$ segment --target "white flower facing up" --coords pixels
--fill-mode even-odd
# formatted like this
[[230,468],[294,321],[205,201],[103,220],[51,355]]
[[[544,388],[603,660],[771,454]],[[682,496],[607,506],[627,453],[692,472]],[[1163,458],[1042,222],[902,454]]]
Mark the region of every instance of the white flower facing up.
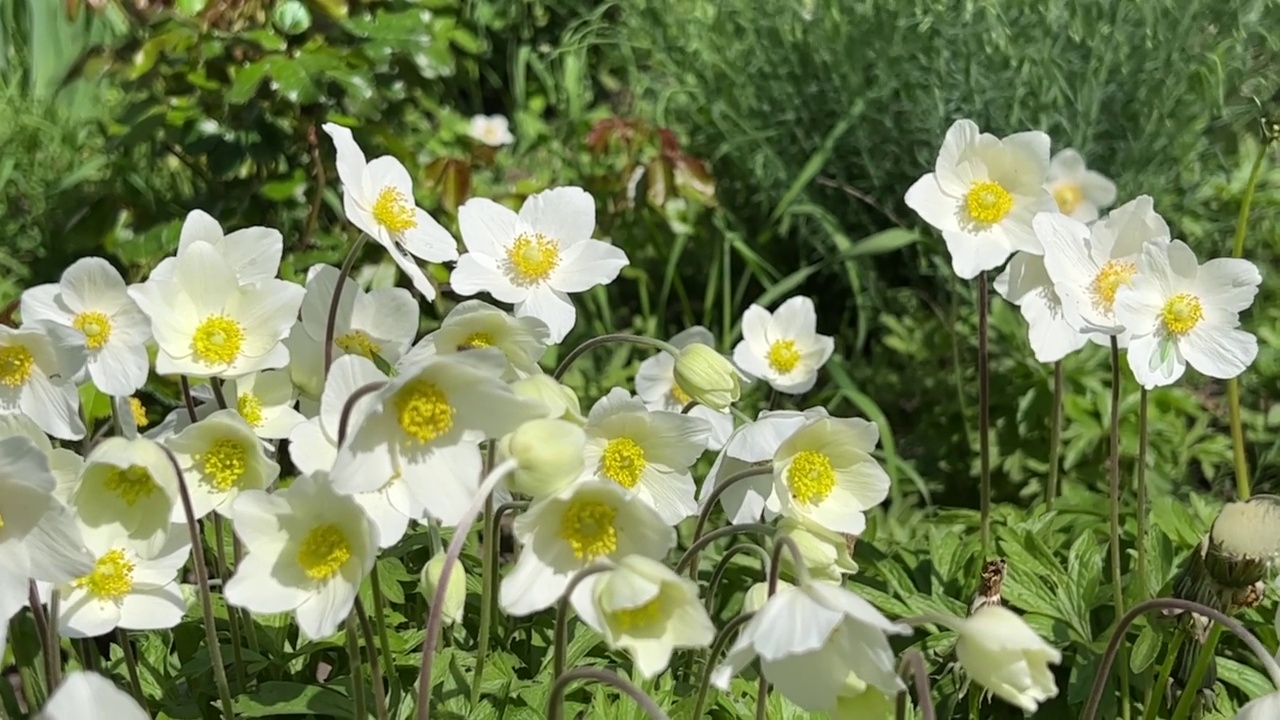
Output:
[[1045,187],[1050,165],[1050,139],[1045,133],[1036,131],[1018,133],[1001,138],[980,131],[974,122],[962,118],[948,129],[933,172],[922,176],[907,192],[904,201],[930,225],[941,231],[955,272],[963,279],[972,279],[981,272],[999,267],[1017,250],[1040,254],[1041,248],[1031,228],[1031,220],[1037,213],[1056,211],[1055,201]]
[[337,155],[336,164],[343,191],[345,215],[354,225],[385,248],[396,264],[409,278],[415,288],[429,301],[435,299],[435,288],[413,258],[435,263],[443,263],[458,259],[457,243],[451,234],[424,210],[416,206],[410,173],[400,161],[388,154],[368,161],[348,128],[327,122],[321,127],[333,140]]
[[673,525],[697,513],[696,488],[690,469],[704,451],[709,431],[708,423],[702,419],[673,412],[648,410],[639,398],[633,398],[624,388],[614,388],[591,408],[586,429],[587,440],[583,454],[585,477],[611,481],[631,492],[655,509],[666,523]]
[[758,305],[752,304],[744,313],[742,320],[742,339],[734,349],[733,360],[746,374],[765,380],[775,391],[791,394],[801,394],[811,389],[816,382],[817,372],[830,358],[834,349],[834,338],[816,333],[817,316],[813,301],[809,297],[797,296],[787,300],[772,313]]
[[146,346],[151,337],[149,320],[128,295],[127,286],[117,270],[105,259],[93,257],[78,260],[65,270],[59,283],[39,285],[24,291],[21,300],[22,322],[45,321],[72,329],[77,332],[60,334],[54,340],[68,339],[74,341],[86,356],[87,374],[99,390],[112,396],[128,396],[146,383],[149,370],[149,361]]
[[876,424],[857,418],[820,418],[807,423],[781,444],[773,459],[775,490],[773,496],[782,515],[804,519],[833,532],[857,535],[865,529],[865,512],[887,498],[890,478],[870,454],[878,443],[879,433]]
[[405,357],[402,364],[410,367],[430,357],[455,354],[483,348],[494,348],[502,352],[509,365],[503,379],[512,380],[542,373],[538,363],[547,350],[548,330],[543,322],[533,317],[513,317],[504,311],[480,300],[467,300],[455,306],[443,320],[440,328],[424,336]]
[[271,494],[261,491],[244,492],[236,500],[230,513],[235,533],[249,550],[224,588],[228,604],[262,614],[292,612],[303,636],[316,641],[333,635],[352,610],[359,586],[376,561],[377,546],[372,523],[351,498],[335,494],[328,485],[304,474],[287,487]]
[[289,361],[289,352],[281,342],[290,331],[303,298],[303,287],[274,278],[241,285],[234,270],[211,244],[196,240],[174,260],[171,277],[150,277],[146,282],[129,287],[129,294],[149,317],[157,344],[156,373],[164,375],[185,375],[193,377],[234,377],[258,370],[284,367]]
[[1210,378],[1225,379],[1236,377],[1252,363],[1258,352],[1257,337],[1239,328],[1238,313],[1251,306],[1261,280],[1257,266],[1244,259],[1220,258],[1200,265],[1191,249],[1179,240],[1167,244],[1147,243],[1137,263],[1137,273],[1128,286],[1120,286],[1114,303],[1116,320],[1132,334],[1127,361],[1137,380],[1148,389],[1173,383],[1181,377],[1188,365]]
[[19,330],[0,325],[0,415],[24,414],[29,417],[48,435],[65,440],[78,440],[84,436],[85,428],[80,415],[78,389],[71,379],[83,368],[84,354],[68,341],[56,341],[51,338],[75,332],[53,324],[38,321]]
[[[754,422],[738,428],[731,436],[713,464],[702,487],[701,504],[709,491],[735,475],[754,467],[767,467],[784,441],[812,419],[828,416],[826,410],[820,406],[803,411],[762,411]],[[780,504],[775,497],[775,483],[768,471],[757,476],[739,481],[726,489],[719,497],[719,501],[732,524],[751,523],[776,518]]]
[[1099,218],[1099,211],[1108,207],[1115,202],[1117,192],[1115,184],[1109,179],[1096,171],[1088,169],[1082,155],[1074,149],[1068,148],[1055,154],[1050,163],[1046,187],[1053,197],[1059,212],[1079,222],[1090,223]]
[[131,547],[145,555],[158,551],[168,536],[172,522],[181,522],[184,516],[179,495],[177,474],[162,447],[151,439],[110,437],[96,445],[85,460],[83,470],[70,489],[69,502],[81,524],[94,532],[104,532],[128,541]]
[[240,492],[252,489],[264,489],[279,476],[280,467],[266,456],[262,442],[248,425],[233,409],[218,410],[166,440],[165,444],[175,455],[183,472],[195,516],[198,520],[213,510],[225,516],[231,503]]
[[275,279],[279,271],[283,250],[283,237],[278,230],[260,226],[248,227],[226,235],[218,221],[202,210],[193,210],[188,214],[181,229],[178,249],[175,258],[167,258],[153,269],[149,277],[155,279],[173,280],[177,257],[183,256],[194,243],[205,243],[211,245],[235,274],[240,284],[250,284]]
[[475,115],[470,118],[468,129],[468,136],[485,145],[495,148],[513,144],[515,139],[509,128],[509,120],[505,116],[498,114],[492,115]]
[[66,675],[62,682],[35,716],[35,720],[152,720],[147,713],[130,694],[119,688],[109,679],[96,673],[84,671],[77,671]]
[[502,579],[498,602],[507,614],[521,618],[549,607],[560,598],[574,574],[597,561],[616,560],[631,555],[641,555],[657,559],[664,558],[675,543],[676,534],[649,505],[612,482],[588,481],[570,485],[559,494],[536,502],[516,518],[513,531],[523,547],[514,569]]
[[728,689],[731,679],[758,657],[764,675],[780,693],[806,711],[824,711],[834,709],[850,672],[854,673],[868,685],[893,698],[904,687],[896,675],[896,660],[887,636],[891,634],[911,634],[908,626],[891,622],[863,598],[839,586],[818,581],[812,581],[778,590],[743,628],[725,660],[712,674],[712,683],[722,689]]
[[1012,257],[1002,273],[992,283],[996,292],[1019,309],[1028,326],[1029,341],[1035,357],[1041,363],[1053,363],[1082,348],[1088,341],[1087,333],[1080,331],[1076,323],[1063,308],[1063,302],[1046,269],[1044,256],[1018,251]]
[[294,408],[296,393],[287,370],[268,370],[248,374],[225,382],[222,391],[229,408],[233,407],[260,438],[272,440],[286,438],[294,427],[307,419]]
[[1061,663],[1061,653],[1042,639],[1013,611],[998,605],[986,605],[969,617],[955,623],[958,636],[956,651],[957,659],[968,674],[977,682],[990,690],[998,697],[1030,713],[1035,712],[1041,703],[1057,695],[1058,691],[1054,677],[1047,665]]
[[574,326],[577,311],[569,295],[612,282],[629,262],[623,250],[592,238],[595,227],[595,200],[589,193],[578,187],[558,187],[528,197],[518,213],[489,199],[471,198],[459,208],[458,221],[466,252],[459,260],[450,280],[453,290],[464,297],[486,292],[499,301],[513,304],[516,317],[535,317],[548,325],[550,343],[560,343]]
[[609,647],[623,649],[633,658],[638,676],[647,679],[654,678],[667,668],[673,651],[679,648],[699,648],[708,646],[715,637],[716,629],[700,600],[697,583],[679,575],[660,561],[640,555],[630,555],[618,560],[616,568],[590,576],[579,585],[572,598],[575,609],[585,624],[601,634]]
[[[668,352],[659,352],[647,358],[640,363],[635,379],[636,394],[649,409],[680,413],[693,399],[677,385],[674,374],[675,360]],[[710,428],[706,449],[718,452],[733,431],[734,425],[733,417],[728,411],[721,412],[701,404],[693,406],[688,415],[706,420]],[[702,326],[696,326],[679,332],[670,339],[670,344],[677,349],[682,349],[696,343],[713,346],[715,341],[711,332]]]
[[[344,278],[333,333],[333,358],[352,353],[372,360],[376,356],[394,366],[409,347],[417,331],[419,309],[411,293],[407,289],[392,287],[365,291],[349,278]],[[310,268],[301,310],[301,322],[310,343],[306,343],[306,350],[322,360],[329,313],[338,277],[338,270],[326,264]]]

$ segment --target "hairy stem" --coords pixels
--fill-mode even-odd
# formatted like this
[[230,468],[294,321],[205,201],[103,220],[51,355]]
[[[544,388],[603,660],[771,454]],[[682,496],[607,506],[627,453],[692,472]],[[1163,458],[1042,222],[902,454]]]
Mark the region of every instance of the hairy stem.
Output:
[[121,647],[130,681],[130,685],[133,696],[140,706],[150,715],[147,702],[140,678],[137,659],[127,632],[122,628],[117,628],[117,640]]
[[1140,391],[1139,412],[1139,440],[1135,494],[1137,507],[1137,543],[1136,566],[1138,594],[1139,599],[1147,597],[1149,591],[1146,567],[1147,526],[1146,507],[1147,502],[1146,479],[1146,472],[1148,441],[1149,392],[1144,386]]
[[694,711],[690,718],[704,718],[703,711],[705,707],[711,684],[711,679],[717,660],[721,656],[737,629],[748,622],[753,617],[755,613],[743,613],[733,618],[726,623],[713,640],[699,684],[694,706]]
[[352,683],[351,692],[354,703],[355,717],[363,720],[368,717],[365,700],[363,663],[359,649],[359,636],[352,615],[348,615],[345,625],[345,637],[348,655],[348,659],[351,669],[351,679]]
[[547,717],[553,720],[563,720],[564,711],[563,706],[564,694],[569,684],[580,679],[592,680],[610,685],[618,689],[631,698],[643,709],[651,720],[669,720],[668,716],[650,697],[615,673],[605,670],[585,667],[575,669],[556,678],[552,686],[548,707]]
[[[1125,609],[1121,542],[1122,538],[1120,515],[1121,497],[1119,460],[1120,452],[1119,427],[1119,412],[1121,381],[1120,358],[1117,338],[1113,336],[1110,341],[1112,373],[1110,416],[1110,448],[1108,465],[1110,494],[1110,557],[1114,607],[1117,615],[1122,615]],[[1126,660],[1127,648],[1122,645],[1120,650],[1122,659],[1119,670],[1122,715],[1126,720],[1129,716],[1129,664]],[[1122,633],[1118,627],[1117,634]]]
[[[1207,670],[1215,655],[1217,645],[1223,633],[1223,625],[1215,625],[1210,630],[1200,654],[1197,658],[1182,694],[1172,716],[1173,720],[1187,720],[1190,714]],[[1271,676],[1274,687],[1280,688],[1280,680],[1274,672]],[[1268,668],[1269,672],[1275,665],[1273,657]],[[1268,653],[1264,650],[1261,655],[1270,657]],[[1257,643],[1256,639],[1249,633],[1249,637]]]
[[[1237,497],[1241,500],[1249,499],[1251,493],[1249,471],[1242,420],[1239,382],[1239,378],[1231,378],[1227,384]],[[1234,237],[1232,257],[1242,258],[1250,210],[1256,187],[1269,144],[1264,142],[1260,148],[1253,164],[1242,201]]]
[[749,524],[732,525],[717,529],[698,538],[688,549],[676,564],[676,572],[681,573],[687,568],[692,567],[701,551],[706,547],[717,540],[734,535],[748,533],[759,533],[772,536],[777,530],[774,526],[761,523],[747,523]]
[[367,612],[358,596],[355,601],[353,610],[361,629],[370,667],[372,685],[373,689],[375,709],[378,720],[388,720],[388,710],[381,663],[374,646],[375,640],[375,634]]
[[570,352],[554,371],[553,378],[558,381],[562,379],[574,362],[591,350],[600,346],[613,343],[629,343],[653,348],[667,352],[674,358],[679,354],[679,350],[670,344],[663,341],[647,337],[623,333],[611,333],[592,338],[583,343]]
[[992,491],[990,473],[989,402],[990,398],[989,377],[989,317],[989,297],[987,272],[983,271],[978,277],[978,362],[980,490],[981,540],[984,557],[989,553],[991,545],[991,535],[990,522]]
[[1061,439],[1065,381],[1064,377],[1063,360],[1054,363],[1053,378],[1053,404],[1050,431],[1049,464],[1048,477],[1045,487],[1045,502],[1048,509],[1052,509],[1058,494],[1058,485],[1060,469]]
[[558,602],[557,607],[553,654],[553,677],[558,677],[565,672],[566,654],[568,642],[568,634],[569,614],[571,606],[571,598],[578,585],[593,575],[612,569],[612,565],[600,564],[582,569],[571,578]]
[[[702,506],[697,519],[691,543],[695,545],[700,541],[714,509],[716,502],[729,488],[748,479],[765,475],[771,475],[773,471],[772,466],[758,466],[748,468],[732,475],[715,485],[701,502]],[[698,557],[695,553],[691,560],[690,571],[691,579],[697,580],[698,566]]]
[[323,367],[326,377],[333,360],[334,337],[340,301],[345,281],[350,275],[356,259],[366,240],[366,236],[362,232],[352,244],[339,271],[328,311],[326,323],[323,353],[324,363]]
[[[935,720],[936,715],[931,696],[932,689],[923,657],[917,649],[911,647],[902,656],[898,671],[899,676],[905,679],[911,678],[915,685],[917,700],[922,720]],[[904,690],[898,694],[895,715],[897,720],[904,720],[907,716],[907,707],[909,698],[908,691]]]

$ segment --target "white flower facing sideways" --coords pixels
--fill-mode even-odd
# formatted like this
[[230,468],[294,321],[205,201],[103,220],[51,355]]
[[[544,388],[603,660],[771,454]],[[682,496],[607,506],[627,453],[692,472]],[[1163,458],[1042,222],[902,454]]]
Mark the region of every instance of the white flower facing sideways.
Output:
[[332,123],[325,123],[322,128],[334,142],[337,156],[336,165],[343,191],[345,215],[354,225],[386,249],[396,264],[409,278],[415,288],[429,301],[435,298],[435,288],[413,258],[435,263],[443,263],[458,259],[457,242],[450,233],[424,210],[416,206],[410,173],[400,161],[388,154],[368,161],[348,128]]
[[748,375],[765,380],[777,392],[792,394],[801,394],[811,389],[816,382],[817,372],[830,358],[834,350],[834,338],[816,333],[817,316],[813,301],[809,297],[797,296],[787,300],[772,313],[759,305],[753,304],[744,312],[742,320],[742,340],[734,347],[733,362]]
[[149,317],[158,348],[155,367],[158,374],[197,377],[236,377],[256,370],[280,368],[289,364],[289,352],[281,342],[292,327],[303,298],[303,288],[287,281],[271,279],[242,284],[233,269],[213,245],[196,240],[175,258],[170,277],[150,277],[146,282],[129,287],[129,294]]
[[468,136],[485,145],[495,148],[513,144],[515,139],[509,128],[509,121],[505,116],[498,114],[492,115],[475,115],[470,118],[468,129]]
[[547,350],[549,333],[546,324],[534,317],[514,317],[502,310],[480,300],[466,300],[457,305],[446,315],[438,329],[426,335],[416,343],[403,360],[404,366],[412,365],[434,356],[455,354],[483,348],[494,348],[502,352],[509,364],[503,378],[509,381],[542,373],[539,362]]
[[66,675],[61,683],[35,716],[33,720],[152,720],[148,714],[129,693],[119,688],[109,679],[97,673],[85,671],[76,671]]
[[78,440],[84,436],[85,429],[79,410],[79,396],[77,386],[70,380],[82,369],[84,362],[83,349],[78,350],[71,339],[56,341],[52,338],[75,332],[44,321],[37,321],[18,329],[0,325],[0,414],[11,415],[22,414],[29,417],[47,434],[62,440]]
[[241,491],[267,488],[279,475],[280,467],[266,456],[262,442],[234,409],[218,410],[163,442],[174,454],[182,469],[196,520],[213,511],[226,515],[233,500]]
[[1061,653],[1047,643],[1016,613],[1000,605],[985,605],[968,618],[958,619],[951,623],[958,634],[956,645],[957,659],[968,674],[977,682],[990,690],[998,697],[1030,713],[1035,712],[1041,703],[1057,695],[1056,680],[1047,665],[1061,663]]
[[25,437],[33,441],[38,449],[45,455],[56,481],[54,494],[62,503],[70,502],[70,493],[80,475],[84,465],[84,459],[73,450],[62,447],[55,447],[49,438],[32,419],[22,414],[0,415],[0,439],[17,436]]
[[673,412],[648,410],[639,398],[633,398],[624,388],[614,388],[591,408],[586,429],[587,440],[583,453],[585,467],[584,476],[613,482],[632,493],[654,508],[666,523],[673,525],[697,513],[696,488],[690,469],[704,451],[710,429],[705,420]]
[[1053,212],[1057,206],[1045,187],[1050,165],[1050,139],[1045,133],[1036,131],[1017,133],[1001,138],[981,132],[974,122],[961,118],[948,129],[933,172],[922,176],[907,192],[904,201],[930,225],[941,231],[956,274],[963,279],[972,279],[981,272],[998,268],[1017,250],[1040,254],[1041,250],[1031,227],[1032,218],[1039,212]]
[[105,259],[92,257],[77,260],[64,271],[59,283],[39,285],[24,291],[20,303],[23,322],[46,321],[77,331],[72,334],[60,334],[54,341],[65,339],[75,341],[86,355],[87,374],[99,390],[111,396],[128,396],[146,383],[149,370],[149,359],[145,345],[151,339],[150,322],[127,293],[127,286],[117,270]]
[[238,378],[228,380],[223,384],[222,393],[229,408],[234,408],[260,438],[271,440],[286,438],[294,427],[307,419],[294,408],[296,392],[287,370],[267,370],[247,374]]
[[631,555],[663,559],[676,542],[676,533],[649,505],[612,482],[589,480],[570,485],[558,494],[535,502],[514,520],[514,534],[523,547],[515,566],[502,580],[499,593],[499,604],[508,615],[522,617],[549,607],[559,599],[576,573],[598,561],[615,560]]
[[[376,289],[366,292],[349,278],[343,278],[342,289],[334,325],[332,357],[337,358],[349,353],[372,359],[377,356],[392,366],[398,362],[412,343],[418,327],[419,308],[409,290],[395,287]],[[301,308],[301,322],[309,340],[307,350],[322,361],[330,308],[337,283],[339,271],[328,264],[309,268],[304,299]]]
[[879,438],[878,427],[873,423],[857,418],[827,418],[814,419],[798,430],[780,445],[773,459],[776,510],[785,516],[801,518],[833,532],[857,535],[865,529],[865,512],[885,500],[890,486],[890,478],[871,455]]
[[260,614],[292,613],[303,636],[316,641],[333,635],[352,610],[360,583],[372,568],[378,551],[373,524],[352,498],[335,494],[328,484],[302,474],[288,487],[270,494],[259,490],[240,494],[230,512],[234,531],[248,550],[224,588],[228,604]]
[[629,262],[625,252],[612,245],[592,238],[595,228],[595,199],[579,187],[557,187],[527,197],[518,213],[484,197],[470,199],[458,209],[458,223],[467,252],[460,257],[450,279],[453,292],[468,297],[485,291],[500,302],[513,303],[515,316],[537,318],[548,326],[550,343],[560,343],[575,325],[576,309],[569,295],[611,283]]
[[1071,147],[1055,153],[1050,162],[1046,187],[1056,203],[1058,211],[1074,220],[1088,224],[1099,218],[1099,212],[1114,203],[1116,198],[1116,186],[1111,180],[1096,171],[1088,169],[1082,155]]
[[158,551],[167,538],[172,522],[181,522],[185,518],[179,495],[178,477],[163,448],[151,439],[110,437],[97,444],[85,459],[83,469],[69,490],[69,502],[80,523],[92,532],[105,532],[128,541],[133,548],[144,554]]
[[[666,352],[657,352],[640,363],[635,379],[636,394],[649,409],[680,413],[693,399],[676,384],[674,373],[676,359]],[[734,421],[731,413],[718,411],[698,403],[687,414],[705,420],[710,428],[707,443],[707,449],[718,452],[733,431]],[[715,339],[711,332],[702,326],[694,326],[672,336],[669,342],[675,348],[682,349],[696,343],[714,347]]]
[[201,242],[211,245],[233,271],[241,284],[248,284],[275,279],[278,274],[283,253],[283,237],[278,230],[260,226],[247,227],[226,235],[218,221],[205,212],[197,209],[190,212],[185,219],[181,230],[176,257],[163,260],[150,274],[151,278],[172,279],[176,258],[182,256],[194,243]]
[[1019,309],[1028,326],[1028,339],[1036,360],[1042,363],[1053,363],[1082,348],[1088,341],[1087,333],[1081,331],[1074,320],[1063,310],[1063,301],[1056,289],[1045,267],[1045,260],[1043,256],[1020,251],[1013,255],[1003,271],[992,283],[997,293]]
[[1256,266],[1245,259],[1217,258],[1200,265],[1189,247],[1177,239],[1170,243],[1147,243],[1137,262],[1137,272],[1129,285],[1118,288],[1115,301],[1115,317],[1131,334],[1127,361],[1137,380],[1148,389],[1177,382],[1188,365],[1208,377],[1230,380],[1244,371],[1258,355],[1257,337],[1239,328],[1238,313],[1251,306],[1262,278]]

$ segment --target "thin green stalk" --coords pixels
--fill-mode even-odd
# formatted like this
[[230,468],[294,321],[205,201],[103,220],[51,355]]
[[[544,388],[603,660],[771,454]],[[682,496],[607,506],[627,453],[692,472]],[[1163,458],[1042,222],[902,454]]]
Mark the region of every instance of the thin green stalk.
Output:
[[735,617],[726,623],[713,640],[699,684],[693,712],[689,718],[704,718],[703,712],[711,684],[710,679],[717,661],[733,636],[734,631],[746,623],[753,617],[755,613],[745,613]]
[[565,690],[569,684],[578,679],[586,679],[610,685],[619,690],[636,702],[651,720],[669,720],[669,716],[647,695],[615,673],[607,670],[585,667],[580,667],[556,678],[552,686],[546,716],[552,720],[563,720],[564,712],[563,706]]
[[[228,611],[227,616],[230,630],[233,658],[233,667],[238,692],[244,692],[247,687],[242,650],[242,635],[239,622],[240,614],[235,611]],[[224,519],[214,514],[210,519],[213,525],[215,538],[215,554],[218,576],[225,584],[230,576],[225,553]]]
[[81,638],[74,641],[73,645],[80,659],[80,663],[82,668],[91,672],[98,672],[96,648],[91,640],[85,638]]
[[1161,705],[1165,696],[1167,685],[1177,660],[1178,654],[1186,637],[1186,631],[1178,627],[1166,652],[1166,658],[1160,669],[1153,687],[1153,695],[1150,702],[1144,709],[1142,720],[1156,720]]
[[1145,599],[1149,592],[1146,564],[1147,536],[1147,515],[1146,466],[1147,462],[1149,397],[1148,390],[1144,387],[1140,390],[1139,413],[1139,443],[1137,461],[1138,466],[1135,491],[1137,503],[1137,546],[1136,563],[1138,598]]
[[1210,630],[1179,701],[1172,716],[1172,720],[1187,720],[1191,711],[1209,665],[1212,661],[1216,651],[1216,647],[1224,631],[1223,625],[1215,624]]
[[[476,658],[470,697],[473,710],[478,705],[490,638],[492,615],[492,605],[488,600],[494,593],[496,566],[494,555],[490,550],[491,546],[497,545],[498,541],[492,534],[495,505],[492,494],[485,500],[481,540],[482,588],[480,607],[480,617],[477,641]],[[496,444],[490,443],[485,473],[493,464]]]
[[978,362],[980,489],[981,540],[984,558],[989,554],[991,546],[991,496],[989,418],[989,330],[988,326],[989,304],[988,277],[985,271],[978,275]]
[[[1111,342],[1112,385],[1111,389],[1109,475],[1110,481],[1110,545],[1111,575],[1115,613],[1117,617],[1125,615],[1124,584],[1122,565],[1120,510],[1121,499],[1120,490],[1120,466],[1119,413],[1121,382],[1120,357],[1117,338],[1113,336]],[[1129,700],[1130,696],[1129,668],[1126,645],[1120,648],[1121,660],[1118,670],[1120,682],[1120,705],[1123,719],[1127,720],[1130,716]]]
[[349,615],[346,620],[345,636],[349,663],[351,667],[351,677],[352,683],[351,692],[354,704],[356,720],[366,720],[368,717],[365,698],[365,683],[362,657],[359,651],[359,640],[357,628],[353,616]]
[[380,579],[377,562],[375,562],[371,570],[370,579],[374,608],[374,615],[377,621],[378,642],[381,653],[384,672],[389,682],[392,705],[398,707],[401,689],[392,654],[386,617],[386,602]]
[[367,611],[358,597],[354,601],[353,613],[359,621],[369,662],[374,699],[375,709],[378,720],[388,720],[388,709],[381,665],[374,644],[375,635]]
[[[1251,493],[1249,471],[1242,420],[1239,382],[1239,378],[1231,378],[1227,384],[1237,495],[1240,500],[1248,499]],[[1233,245],[1232,257],[1238,258],[1242,257],[1250,210],[1256,187],[1269,144],[1265,141],[1259,149],[1249,176],[1237,221]]]
[[367,238],[362,232],[352,244],[339,271],[327,316],[323,352],[323,369],[326,377],[333,360],[334,339],[337,318],[344,282],[350,275],[355,262]]
[[143,688],[141,683],[137,660],[127,631],[122,628],[117,628],[117,640],[121,647],[129,677],[131,690],[135,699],[150,717],[150,712]]
[[1045,490],[1045,502],[1048,509],[1052,510],[1058,493],[1058,485],[1060,469],[1061,437],[1065,382],[1064,377],[1063,360],[1054,363],[1053,376],[1053,404],[1050,431],[1049,464],[1049,472]]
[[566,654],[569,640],[568,633],[569,614],[571,607],[571,598],[578,585],[585,580],[592,576],[612,569],[612,564],[597,564],[578,571],[570,580],[560,598],[557,605],[553,654],[553,677],[558,677],[565,672]]
[[[61,664],[60,645],[58,639],[58,631],[56,626],[51,626],[44,606],[40,601],[35,581],[31,580],[29,584],[28,604],[32,614],[43,655],[45,679],[45,690],[50,697],[59,683]],[[56,599],[56,593],[49,598],[52,604]]]
[[[239,608],[245,631],[245,636],[248,642],[249,649],[255,653],[259,653],[259,644],[257,634],[256,624],[252,615],[247,608]],[[234,564],[238,568],[243,559],[243,548],[241,540],[232,532],[232,551]]]
[[759,533],[767,535],[772,535],[777,531],[775,526],[759,523],[746,523],[737,525],[731,525],[717,529],[702,536],[690,546],[678,561],[676,567],[676,572],[681,573],[695,565],[701,551],[706,547],[717,540],[734,535],[748,533]]
[[[695,545],[700,541],[710,516],[714,509],[717,499],[732,486],[738,483],[754,477],[772,474],[773,470],[771,466],[750,467],[737,473],[716,484],[702,501],[702,508],[697,519],[691,542]],[[690,561],[690,577],[696,581],[698,572],[698,557],[695,553]]]
[[554,371],[553,378],[558,381],[562,379],[574,362],[588,352],[596,347],[613,343],[627,343],[640,345],[664,351],[676,358],[680,351],[669,343],[652,338],[624,333],[613,333],[599,336],[586,341],[570,352]]

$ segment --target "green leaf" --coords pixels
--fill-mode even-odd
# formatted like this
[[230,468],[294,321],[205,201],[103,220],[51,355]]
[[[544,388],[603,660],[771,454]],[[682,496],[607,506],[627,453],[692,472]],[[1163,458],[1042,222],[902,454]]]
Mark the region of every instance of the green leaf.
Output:
[[1216,658],[1218,679],[1225,683],[1237,688],[1250,698],[1258,698],[1275,691],[1266,675],[1251,667],[1231,659],[1220,656]]
[[250,64],[236,72],[232,86],[227,90],[225,95],[227,102],[233,105],[243,104],[254,97],[258,88],[266,74],[268,67],[266,61],[259,61]]
[[284,715],[327,716],[339,718],[354,718],[354,710],[350,699],[337,691],[326,687],[289,682],[268,681],[263,683],[254,692],[241,695],[233,699],[233,709],[239,717],[272,717]]
[[79,387],[79,393],[82,410],[85,416],[86,423],[90,425],[97,421],[109,418],[112,412],[112,405],[110,396],[100,392],[92,382],[87,382]]
[[1145,624],[1142,629],[1137,640],[1132,648],[1130,656],[1130,667],[1133,674],[1140,674],[1154,663],[1162,645],[1160,636],[1149,624]]
[[913,244],[921,240],[921,235],[916,231],[904,228],[891,228],[866,237],[855,242],[845,257],[864,257],[884,254],[896,251]]

